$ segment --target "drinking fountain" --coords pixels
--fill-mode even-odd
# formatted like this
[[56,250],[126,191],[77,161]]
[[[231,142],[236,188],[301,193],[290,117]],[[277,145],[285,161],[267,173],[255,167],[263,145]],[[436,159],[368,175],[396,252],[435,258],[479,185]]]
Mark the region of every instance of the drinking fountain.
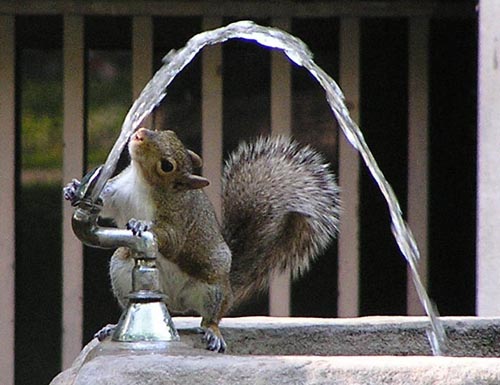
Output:
[[131,255],[135,262],[132,272],[132,291],[128,296],[128,303],[111,335],[111,340],[119,342],[158,341],[178,341],[179,337],[166,306],[161,288],[159,272],[156,266],[156,261],[158,254],[158,247],[153,235],[150,231],[143,231],[140,236],[134,235],[131,230],[103,227],[99,226],[98,221],[99,214],[102,209],[102,202],[99,197],[94,202],[91,197],[95,184],[101,173],[103,167],[98,167],[87,174],[80,183],[71,202],[76,208],[72,218],[72,225],[74,233],[85,244],[92,247],[107,248],[128,247],[131,251]]
[[[253,42],[268,48],[281,50],[293,63],[306,69],[325,91],[327,101],[343,133],[351,145],[358,151],[385,199],[390,213],[392,232],[402,254],[406,260],[420,301],[429,319],[428,338],[434,355],[443,355],[446,351],[446,335],[435,308],[422,283],[418,270],[420,254],[414,237],[408,225],[404,220],[399,202],[391,186],[380,169],[359,128],[350,116],[343,93],[335,81],[320,67],[313,61],[313,55],[301,40],[290,34],[277,28],[261,26],[250,21],[239,21],[216,29],[200,33],[192,37],[182,49],[170,51],[163,59],[163,64],[148,83],[132,106],[124,120],[120,134],[103,166],[86,177],[80,188],[77,207],[73,217],[73,227],[76,234],[84,243],[96,247],[128,247],[134,251],[135,258],[144,261],[136,265],[137,271],[141,271],[138,266],[145,265],[147,260],[154,261],[158,252],[153,235],[149,232],[144,233],[142,239],[134,236],[128,230],[102,228],[97,225],[97,218],[101,208],[99,196],[108,180],[115,170],[120,154],[131,135],[138,129],[141,123],[165,97],[169,85],[174,79],[204,47],[225,42],[231,39],[242,39]],[[131,303],[142,304],[149,302],[133,302],[139,299],[131,295]],[[144,290],[148,292],[157,292],[153,290]]]

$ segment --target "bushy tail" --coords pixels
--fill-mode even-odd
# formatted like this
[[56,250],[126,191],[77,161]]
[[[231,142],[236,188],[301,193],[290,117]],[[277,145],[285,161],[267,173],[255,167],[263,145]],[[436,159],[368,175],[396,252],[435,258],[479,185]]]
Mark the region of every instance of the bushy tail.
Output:
[[301,147],[296,142],[284,137],[262,138],[250,144],[242,143],[226,163],[223,178],[223,235],[232,252],[231,282],[236,304],[255,292],[267,287],[270,269],[290,267],[295,276],[306,270],[313,259],[325,249],[337,232],[339,217],[339,191],[333,175],[321,155],[307,146]]

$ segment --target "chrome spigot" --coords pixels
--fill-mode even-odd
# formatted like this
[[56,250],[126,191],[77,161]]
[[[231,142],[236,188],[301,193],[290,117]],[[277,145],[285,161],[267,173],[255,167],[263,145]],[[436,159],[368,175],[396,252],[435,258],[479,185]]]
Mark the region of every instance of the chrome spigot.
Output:
[[99,197],[96,202],[91,199],[93,189],[100,175],[101,167],[93,170],[86,175],[71,194],[71,204],[76,207],[72,220],[73,231],[82,242],[90,247],[107,248],[127,247],[131,250],[135,263],[132,273],[132,292],[128,295],[129,303],[123,312],[117,325],[112,335],[112,341],[126,342],[147,341],[178,341],[179,337],[166,306],[163,300],[164,296],[161,290],[159,271],[156,266],[156,260],[158,253],[158,247],[153,233],[149,231],[143,231],[140,236],[134,235],[131,230],[102,227],[98,225],[98,218],[102,208],[102,201]]
[[129,302],[128,306],[122,314],[112,336],[113,341],[127,342],[134,341],[178,341],[179,337],[166,306],[163,300],[164,296],[161,292],[160,287],[159,272],[156,266],[156,259],[146,258],[135,258],[135,265],[132,274],[133,291],[128,296]]

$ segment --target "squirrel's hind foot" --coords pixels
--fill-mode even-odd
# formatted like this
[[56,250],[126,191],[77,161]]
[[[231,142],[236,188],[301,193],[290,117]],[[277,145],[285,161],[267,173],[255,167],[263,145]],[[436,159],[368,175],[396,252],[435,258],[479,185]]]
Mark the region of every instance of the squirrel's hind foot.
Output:
[[223,353],[226,351],[227,346],[221,333],[217,325],[210,325],[208,328],[204,328],[205,332],[203,337],[203,341],[206,345],[207,349],[214,352]]
[[101,342],[112,334],[116,328],[117,325],[115,324],[108,324],[102,328],[97,332],[94,334],[94,338],[96,338]]

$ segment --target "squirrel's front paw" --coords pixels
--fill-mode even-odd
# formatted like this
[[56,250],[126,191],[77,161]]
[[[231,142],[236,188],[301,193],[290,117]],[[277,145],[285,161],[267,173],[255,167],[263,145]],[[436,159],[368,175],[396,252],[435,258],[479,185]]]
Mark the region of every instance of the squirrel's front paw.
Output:
[[70,203],[74,206],[78,200],[77,193],[77,191],[81,184],[79,180],[75,179],[74,178],[71,182],[66,185],[63,189],[63,193],[64,199],[70,201]]
[[205,329],[205,333],[203,337],[203,340],[206,344],[207,349],[215,352],[224,353],[227,347],[227,346],[219,330],[214,330],[210,328]]
[[102,341],[111,335],[114,331],[117,325],[115,324],[108,324],[102,328],[97,332],[94,334],[94,338],[96,338],[100,341]]
[[148,221],[143,221],[132,218],[128,222],[126,226],[128,230],[131,230],[133,234],[139,237],[141,237],[142,233],[151,229],[152,225],[152,223]]

